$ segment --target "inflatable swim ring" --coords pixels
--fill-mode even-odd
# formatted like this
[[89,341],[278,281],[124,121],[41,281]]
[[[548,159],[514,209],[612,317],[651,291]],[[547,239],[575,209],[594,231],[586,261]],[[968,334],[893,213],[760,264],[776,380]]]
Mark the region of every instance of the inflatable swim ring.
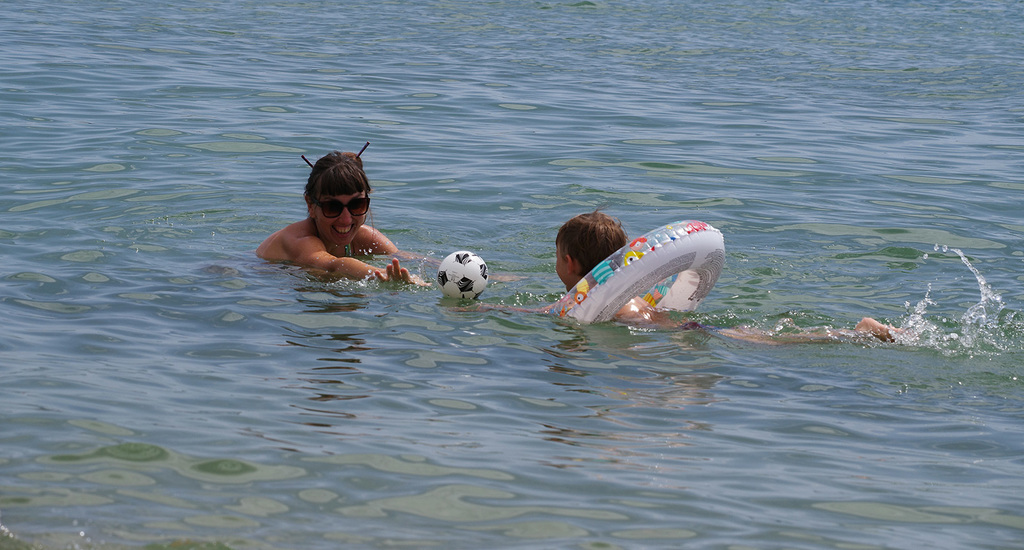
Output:
[[565,295],[548,310],[552,315],[572,317],[583,323],[610,321],[620,309],[634,297],[641,297],[653,306],[662,309],[689,311],[694,310],[710,292],[725,265],[724,242],[721,232],[709,224],[698,221],[678,221],[648,232],[615,252],[596,266]]

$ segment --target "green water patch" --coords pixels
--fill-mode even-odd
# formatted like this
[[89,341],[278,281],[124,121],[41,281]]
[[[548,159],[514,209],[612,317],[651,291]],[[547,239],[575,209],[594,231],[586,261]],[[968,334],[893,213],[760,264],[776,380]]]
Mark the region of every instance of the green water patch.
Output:
[[220,459],[207,461],[190,466],[193,470],[204,474],[216,476],[226,476],[231,477],[248,475],[258,471],[258,468],[250,464],[238,460],[230,459]]
[[320,458],[311,458],[310,461],[345,466],[368,467],[378,471],[428,477],[457,475],[474,477],[495,480],[511,480],[515,477],[499,470],[470,468],[459,468],[440,466],[428,462],[423,457],[408,455],[398,458],[380,454],[349,454]]
[[[67,541],[68,537],[59,535],[41,537],[43,542],[28,542],[21,540],[0,525],[0,550],[47,550],[53,548],[94,548],[117,549],[136,548],[121,545],[105,544],[83,546],[76,542]],[[143,550],[233,550],[232,547],[222,542],[212,541],[201,541],[185,539],[180,539],[167,542],[152,543],[142,546]]]
[[388,497],[372,500],[362,505],[346,506],[338,510],[343,516],[371,518],[385,517],[393,511],[445,522],[471,523],[507,520],[529,514],[583,518],[605,521],[627,521],[628,517],[617,512],[595,509],[548,506],[494,506],[482,503],[481,500],[506,500],[515,498],[515,494],[506,491],[464,484],[455,484],[438,487],[421,494],[397,497]]
[[109,458],[121,461],[138,462],[149,462],[165,460],[171,455],[165,450],[158,446],[142,443],[126,443],[118,445],[100,448],[90,453],[74,455],[55,455],[49,459],[53,462],[85,462]]
[[924,227],[916,228],[891,228],[844,224],[805,223],[801,224],[781,225],[765,231],[772,232],[803,232],[832,237],[851,237],[857,239],[871,239],[863,242],[874,244],[897,241],[905,243],[919,243],[930,247],[938,243],[946,246],[964,249],[996,249],[1005,248],[1005,245],[988,239],[963,236],[943,230]]
[[946,524],[950,525],[963,524],[995,525],[1024,531],[1024,517],[1013,513],[993,508],[942,506],[913,507],[895,504],[864,501],[866,502],[826,502],[814,504],[812,507],[840,514],[876,520],[899,523]]
[[289,479],[305,475],[305,469],[280,465],[265,465],[229,458],[193,458],[169,451],[159,446],[143,443],[130,442],[99,448],[90,452],[78,454],[63,454],[41,459],[43,463],[54,465],[89,464],[109,464],[120,468],[85,473],[81,476],[88,481],[110,485],[147,485],[151,483],[150,478],[133,471],[132,467],[150,466],[165,467],[184,477],[205,482],[230,484]]
[[32,545],[19,540],[12,535],[0,526],[0,550],[38,550],[38,547]]
[[167,543],[155,543],[146,545],[143,550],[232,550],[231,546],[218,542],[203,542],[187,540],[178,540]]
[[838,260],[872,260],[885,262],[890,269],[906,271],[916,269],[928,256],[924,251],[909,247],[889,246],[872,252],[856,253],[840,253],[833,256]]

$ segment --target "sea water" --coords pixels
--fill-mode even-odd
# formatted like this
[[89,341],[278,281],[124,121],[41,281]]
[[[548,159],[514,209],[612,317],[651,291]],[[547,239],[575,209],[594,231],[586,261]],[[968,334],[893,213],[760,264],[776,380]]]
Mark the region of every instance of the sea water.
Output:
[[[468,1],[286,2],[231,0],[166,2],[4,2],[0,31],[0,251],[0,415],[0,522],[11,535],[0,548],[861,548],[1013,548],[1024,539],[1024,371],[1022,201],[1024,165],[1024,5],[1013,1]],[[729,339],[711,331],[648,330],[611,323],[591,325],[443,299],[438,290],[385,283],[325,280],[296,267],[262,262],[252,252],[268,234],[306,215],[301,192],[311,159],[336,149],[356,151],[369,140],[363,161],[374,188],[371,222],[404,250],[436,260],[459,248],[479,253],[496,275],[480,302],[526,308],[552,302],[564,292],[554,272],[554,234],[564,219],[599,208],[620,219],[631,236],[684,218],[709,222],[726,235],[727,267],[693,321],[720,327],[752,327],[779,339],[804,330],[848,329],[868,315],[904,329],[894,344],[860,340],[777,345]],[[416,260],[405,264],[428,281],[436,264]]]

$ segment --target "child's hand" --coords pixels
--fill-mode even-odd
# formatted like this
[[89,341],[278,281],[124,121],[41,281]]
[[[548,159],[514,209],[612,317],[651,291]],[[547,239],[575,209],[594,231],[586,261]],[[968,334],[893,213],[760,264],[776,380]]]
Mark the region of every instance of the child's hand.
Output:
[[420,286],[432,286],[416,275],[409,272],[408,269],[401,267],[399,260],[395,258],[392,263],[386,266],[385,273],[376,272],[377,278],[382,281],[401,281],[410,284],[414,284]]
[[872,318],[865,317],[856,325],[855,330],[869,333],[882,341],[891,342],[895,341],[893,334],[900,331],[891,326],[883,324]]

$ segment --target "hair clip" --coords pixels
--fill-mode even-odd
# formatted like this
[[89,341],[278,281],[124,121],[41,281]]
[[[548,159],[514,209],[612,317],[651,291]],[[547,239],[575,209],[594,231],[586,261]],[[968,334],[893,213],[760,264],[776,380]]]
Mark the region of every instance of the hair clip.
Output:
[[[360,151],[356,154],[356,158],[359,158],[369,145],[370,143],[371,142],[367,141]],[[314,164],[309,161],[304,155],[300,155],[303,160],[312,168],[314,167]]]

